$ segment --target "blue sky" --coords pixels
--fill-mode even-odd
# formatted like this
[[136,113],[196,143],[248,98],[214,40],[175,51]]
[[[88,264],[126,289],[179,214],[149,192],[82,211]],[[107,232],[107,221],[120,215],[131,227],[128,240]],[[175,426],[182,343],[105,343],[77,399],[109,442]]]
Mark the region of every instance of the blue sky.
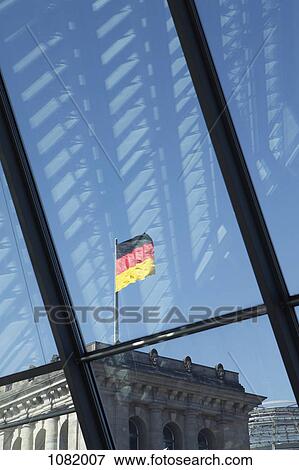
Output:
[[[162,317],[175,304],[186,314],[192,306],[244,308],[262,301],[220,172],[169,11],[164,1],[145,2],[104,0],[77,2],[75,10],[71,1],[54,2],[29,0],[0,7],[1,66],[74,305],[109,306],[113,304],[113,239],[121,241],[147,231],[154,240],[157,274],[120,292],[120,305],[159,306]],[[230,105],[258,194],[286,277],[292,292],[297,292],[297,250],[293,217],[297,186],[296,174],[297,120],[294,99],[290,100],[290,74],[287,79],[281,71],[289,57],[268,44],[252,62],[273,22],[274,34],[286,27],[286,15],[268,11],[256,25],[247,19],[260,11],[260,1],[243,6],[245,12],[229,12],[228,21],[216,2],[199,2],[201,14],[225,91],[229,97],[241,81],[241,93],[237,90],[230,100]],[[247,322],[161,344],[157,348],[161,354],[184,358],[188,353],[195,362],[211,365],[222,362],[225,368],[239,371],[241,381],[248,391],[260,393],[277,400],[293,398],[268,320],[262,317],[257,323]],[[21,263],[15,243],[11,244],[11,256],[27,314],[21,328],[30,332],[31,339],[18,348],[19,314],[12,306],[9,319],[4,298],[0,312],[0,321],[13,350],[19,348],[21,352],[14,362],[7,361],[7,370],[27,367],[29,358],[37,364],[49,359],[55,350],[44,322],[37,326],[32,323],[31,310],[40,300],[28,260]],[[81,326],[86,341],[112,341],[112,327],[90,320]],[[126,340],[176,325],[138,323],[121,325],[121,339]],[[260,35],[246,34],[243,22],[245,18]],[[229,24],[234,25],[233,39],[228,45],[225,34]],[[12,241],[16,226],[4,224]],[[8,224],[13,216],[13,208],[3,212]],[[14,297],[13,285],[3,295]],[[243,77],[250,63],[252,71]],[[2,269],[5,280],[6,258]]]

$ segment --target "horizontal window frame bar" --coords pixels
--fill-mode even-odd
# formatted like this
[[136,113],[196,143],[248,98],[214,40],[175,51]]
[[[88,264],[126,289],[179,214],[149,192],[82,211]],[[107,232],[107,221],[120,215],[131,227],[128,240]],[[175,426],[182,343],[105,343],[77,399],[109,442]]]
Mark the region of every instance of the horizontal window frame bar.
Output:
[[235,311],[189,324],[172,328],[166,330],[130,340],[106,347],[100,350],[90,351],[80,358],[82,362],[90,362],[97,359],[101,359],[133,350],[139,349],[147,346],[164,342],[202,332],[247,320],[268,314],[267,313],[264,303],[256,306],[245,309]]
[[291,295],[289,298],[288,304],[293,307],[295,307],[299,306],[299,294],[293,294],[295,295]]
[[63,369],[63,365],[62,361],[58,360],[58,361],[53,362],[40,366],[35,367],[22,371],[17,372],[7,375],[0,377],[0,386],[3,386],[25,380],[33,379],[40,376],[50,374],[59,371]]
[[71,414],[72,413],[76,413],[76,411],[74,407],[70,407],[72,408],[62,408],[46,413],[37,415],[27,418],[13,422],[8,422],[5,424],[0,425],[0,431],[1,431],[29,424],[33,424],[40,421],[44,421],[51,418],[58,417]]

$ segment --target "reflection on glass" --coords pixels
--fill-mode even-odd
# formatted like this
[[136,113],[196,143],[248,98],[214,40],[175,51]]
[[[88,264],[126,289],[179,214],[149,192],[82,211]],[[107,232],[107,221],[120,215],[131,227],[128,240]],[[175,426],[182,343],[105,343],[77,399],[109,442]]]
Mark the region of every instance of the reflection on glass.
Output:
[[40,308],[44,311],[43,304],[16,214],[2,168],[0,163],[0,376],[6,375],[33,367],[39,366],[48,362],[57,351],[51,334],[47,318],[43,315],[38,318],[35,314],[35,307]]
[[286,403],[283,405],[266,408],[256,409],[251,413],[249,422],[251,447],[253,449],[299,449],[299,411],[298,406],[294,403]]
[[0,388],[0,450],[30,450],[57,449],[61,450],[72,449],[86,449],[85,444],[65,378],[62,370],[45,376],[36,377],[32,379],[13,383]]
[[[257,319],[165,342],[136,351],[132,351],[93,361],[93,368],[117,448],[122,449],[136,448],[136,441],[142,449],[236,449],[263,448],[295,448],[299,446],[298,418],[299,414],[267,317],[261,317]],[[272,416],[274,421],[283,415],[285,421],[280,421],[277,433],[273,435],[271,426],[264,427],[263,418]],[[292,435],[286,432],[292,428]],[[292,419],[287,421],[291,412]]]
[[196,2],[229,106],[256,190],[282,267],[291,293],[297,293],[299,289],[299,252],[297,240],[298,226],[296,214],[299,194],[299,123],[298,104],[299,100],[298,79],[299,64],[297,51],[299,42],[298,33],[299,3],[295,0],[247,0],[243,1],[201,0]]
[[[124,340],[169,327],[169,321],[162,321],[172,306],[179,306],[185,314],[191,306],[205,306],[213,316],[216,308],[224,306],[229,310],[262,302],[216,161],[175,29],[166,2],[143,2],[135,0],[113,2],[99,0],[80,2],[74,10],[72,2],[40,2],[12,3],[0,9],[2,67],[8,89],[74,303],[78,306],[91,307],[86,314],[77,310],[86,341],[112,342],[113,328],[111,321],[103,324],[94,313],[93,307],[111,307],[114,295],[114,237],[120,242],[145,232],[154,239],[156,255],[156,275],[123,289],[119,297],[120,306],[145,306],[159,308],[159,322],[140,321],[121,324],[120,338]],[[177,325],[186,321],[177,318]]]

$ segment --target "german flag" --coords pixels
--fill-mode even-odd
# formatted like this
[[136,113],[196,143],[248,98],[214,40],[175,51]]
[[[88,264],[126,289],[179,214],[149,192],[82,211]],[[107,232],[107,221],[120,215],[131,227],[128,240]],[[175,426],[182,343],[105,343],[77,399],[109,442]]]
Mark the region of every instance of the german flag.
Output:
[[117,292],[124,288],[131,283],[133,283],[155,273],[154,254],[154,246],[153,241],[148,234],[145,233],[141,235],[125,241],[116,245],[116,274],[115,291]]

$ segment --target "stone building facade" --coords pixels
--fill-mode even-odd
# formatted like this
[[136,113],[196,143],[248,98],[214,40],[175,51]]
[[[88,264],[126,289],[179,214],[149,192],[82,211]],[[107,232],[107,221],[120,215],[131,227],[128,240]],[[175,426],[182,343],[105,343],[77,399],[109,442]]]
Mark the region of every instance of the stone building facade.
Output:
[[[247,393],[239,382],[237,373],[224,370],[221,364],[214,368],[192,363],[191,358],[187,357],[184,361],[159,356],[154,348],[150,354],[137,351],[130,352],[95,361],[93,366],[97,382],[117,448],[122,449],[249,449],[248,413],[263,402],[264,397]],[[85,445],[65,379],[63,372],[59,371],[46,377],[42,376],[29,381],[18,382],[0,389],[0,449],[84,449]],[[91,348],[98,348],[100,344],[93,344]]]

